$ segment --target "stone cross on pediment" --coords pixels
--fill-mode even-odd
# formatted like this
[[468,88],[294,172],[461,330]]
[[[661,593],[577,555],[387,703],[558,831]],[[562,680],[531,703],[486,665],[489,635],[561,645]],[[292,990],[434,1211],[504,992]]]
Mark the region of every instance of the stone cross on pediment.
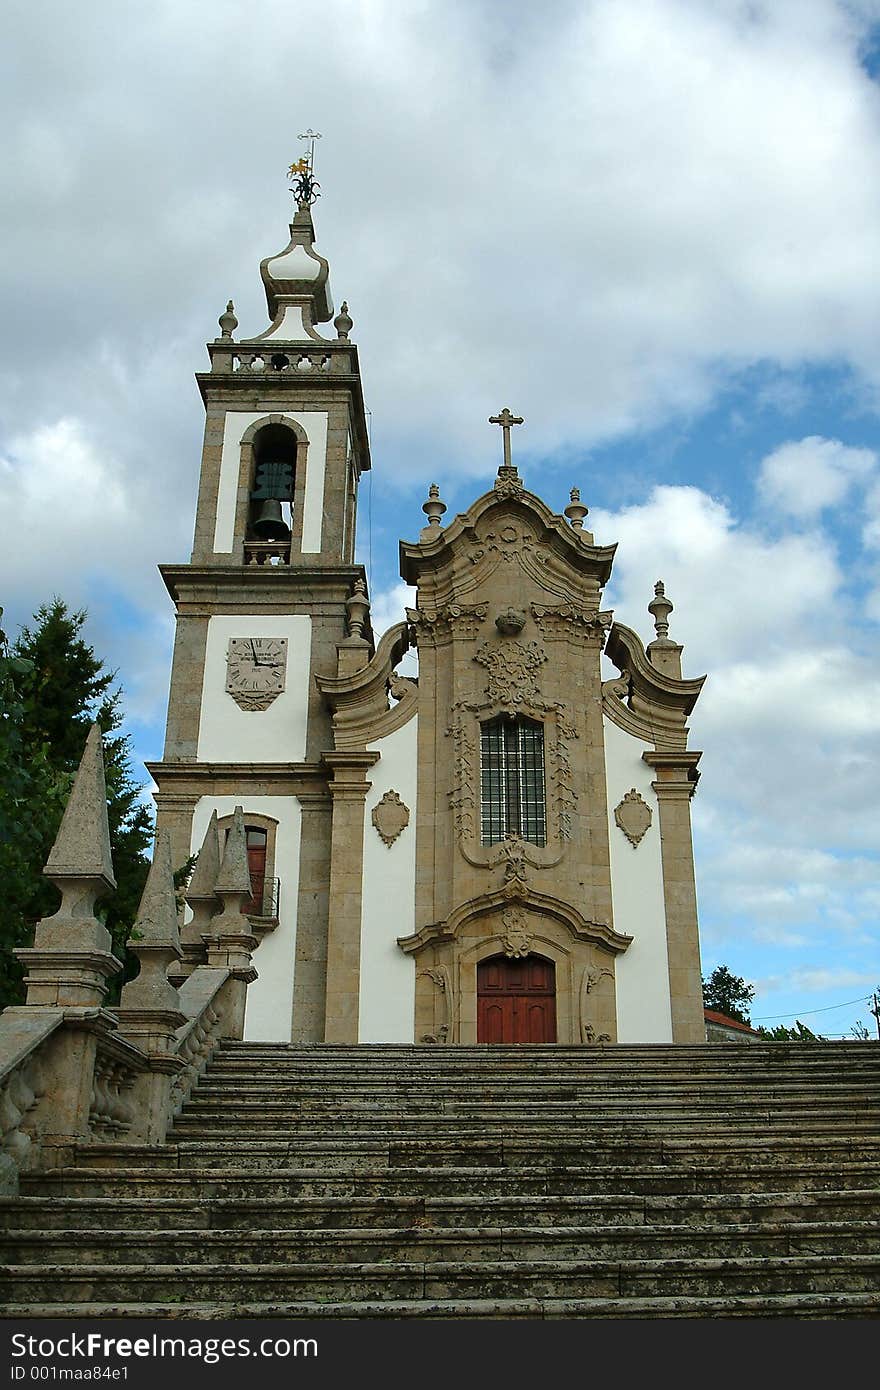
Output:
[[512,467],[511,456],[511,444],[510,435],[511,427],[523,423],[523,417],[515,417],[506,406],[498,415],[489,418],[489,423],[499,424],[503,431],[503,467],[508,468]]

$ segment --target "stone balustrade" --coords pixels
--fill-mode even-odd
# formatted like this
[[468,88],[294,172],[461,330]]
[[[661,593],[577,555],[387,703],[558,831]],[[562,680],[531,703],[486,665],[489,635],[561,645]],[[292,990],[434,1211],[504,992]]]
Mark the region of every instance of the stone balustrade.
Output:
[[250,961],[256,941],[241,908],[251,894],[240,806],[223,856],[211,840],[193,895],[200,899],[198,942],[190,930],[181,946],[168,837],[160,834],[129,946],[140,962],[140,973],[124,986],[118,1008],[105,1007],[106,980],[121,966],[110,953],[109,934],[93,914],[94,901],[114,888],[100,731],[93,726],[46,872],[63,894],[58,913],[38,923],[33,946],[17,952],[29,967],[26,1005],[5,1009],[0,1017],[0,1192],[15,1192],[19,1171],[65,1166],[88,1143],[162,1143],[173,1117],[188,1097],[222,1038],[242,1038],[246,985],[257,976]]

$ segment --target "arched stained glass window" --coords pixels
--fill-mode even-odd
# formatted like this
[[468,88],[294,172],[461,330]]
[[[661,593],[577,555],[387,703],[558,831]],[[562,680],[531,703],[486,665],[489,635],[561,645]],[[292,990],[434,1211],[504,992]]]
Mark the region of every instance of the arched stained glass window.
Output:
[[496,843],[513,834],[536,845],[546,844],[546,813],[543,738],[543,724],[529,719],[500,716],[481,725],[481,839],[484,844]]

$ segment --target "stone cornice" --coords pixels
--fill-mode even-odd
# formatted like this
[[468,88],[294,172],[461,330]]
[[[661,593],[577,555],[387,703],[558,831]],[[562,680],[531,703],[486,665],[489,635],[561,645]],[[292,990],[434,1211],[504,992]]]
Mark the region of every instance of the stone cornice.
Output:
[[660,800],[667,799],[689,799],[693,796],[700,774],[696,768],[702,756],[702,751],[683,750],[647,750],[642,753],[643,760],[654,769],[657,775],[652,785]]
[[166,793],[173,799],[191,796],[197,798],[207,795],[236,795],[240,791],[247,795],[284,794],[289,795],[327,793],[327,770],[321,763],[229,763],[186,761],[147,762],[145,766],[159,788],[155,796],[158,805],[163,806]]
[[[178,603],[183,593],[187,604],[214,604],[218,592],[222,592],[224,602],[243,609],[256,602],[277,604],[282,611],[292,611],[283,605],[295,604],[302,589],[327,588],[327,603],[337,601],[339,594],[348,595],[355,580],[359,578],[367,582],[363,565],[297,563],[280,566],[221,564],[165,564],[158,567],[170,596]],[[304,597],[298,599],[305,610],[314,605],[314,598]]]

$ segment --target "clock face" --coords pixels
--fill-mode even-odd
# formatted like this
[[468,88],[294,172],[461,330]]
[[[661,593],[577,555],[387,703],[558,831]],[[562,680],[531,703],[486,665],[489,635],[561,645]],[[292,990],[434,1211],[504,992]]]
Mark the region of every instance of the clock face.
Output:
[[232,638],[228,645],[226,690],[243,708],[264,709],[284,690],[287,654],[287,638]]

